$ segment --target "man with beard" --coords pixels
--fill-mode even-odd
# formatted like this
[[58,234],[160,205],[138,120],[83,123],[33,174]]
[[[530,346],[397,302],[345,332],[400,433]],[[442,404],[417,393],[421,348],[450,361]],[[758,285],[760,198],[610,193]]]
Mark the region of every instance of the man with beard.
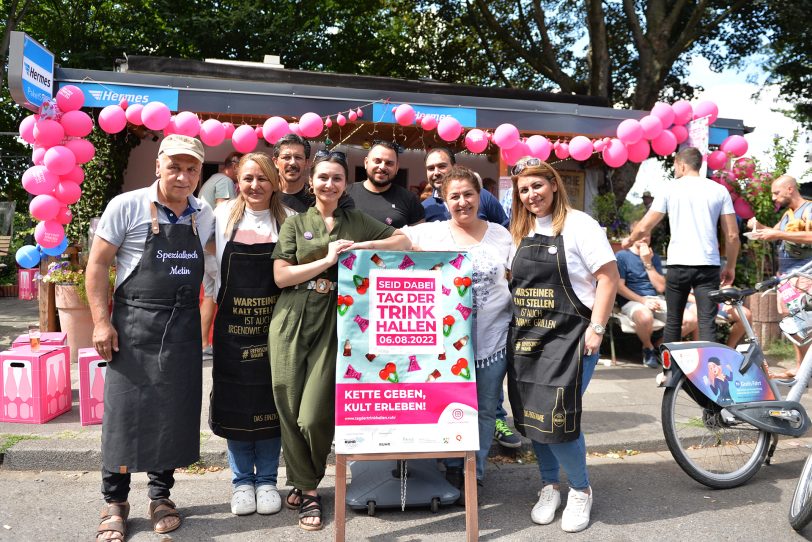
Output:
[[[278,140],[273,146],[273,162],[278,170],[282,195],[282,203],[298,213],[306,212],[308,208],[315,205],[315,198],[309,188],[306,172],[311,149],[309,142],[295,134],[287,134]],[[339,207],[346,209],[351,209],[355,207],[352,198],[345,194],[339,200]]]
[[[435,147],[428,152],[425,162],[428,183],[433,187],[433,194],[421,202],[425,210],[425,220],[428,222],[450,220],[450,214],[441,196],[441,188],[443,179],[448,170],[457,163],[451,150],[445,147]],[[480,195],[480,202],[478,217],[483,220],[496,223],[507,228],[509,224],[509,219],[496,197],[486,190],[481,190]]]
[[364,161],[367,177],[362,183],[354,183],[348,189],[348,193],[355,202],[356,207],[374,218],[388,225],[398,228],[408,225],[413,225],[424,221],[424,210],[416,196],[408,190],[392,183],[399,169],[398,160],[398,148],[394,143],[385,141],[376,141],[370,149],[368,154]]

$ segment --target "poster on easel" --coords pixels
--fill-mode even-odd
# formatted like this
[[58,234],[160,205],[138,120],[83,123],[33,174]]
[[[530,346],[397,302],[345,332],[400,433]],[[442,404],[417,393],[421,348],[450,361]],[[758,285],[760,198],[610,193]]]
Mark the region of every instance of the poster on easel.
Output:
[[472,265],[466,252],[380,252],[360,250],[339,256],[338,309],[337,326],[338,346],[336,380],[336,454],[350,454],[478,450],[479,445],[473,338]]

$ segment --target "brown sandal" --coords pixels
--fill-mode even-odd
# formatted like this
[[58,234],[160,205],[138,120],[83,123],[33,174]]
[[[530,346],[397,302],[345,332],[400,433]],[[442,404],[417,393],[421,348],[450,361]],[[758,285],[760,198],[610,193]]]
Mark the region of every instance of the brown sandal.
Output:
[[[302,491],[294,487],[289,492],[286,497],[284,501],[285,507],[292,510],[298,510],[301,504]],[[290,501],[290,497],[296,497],[300,501],[295,504]]]
[[[149,507],[149,515],[152,525],[154,531],[159,534],[163,534],[171,532],[180,527],[181,523],[181,517],[177,510],[174,502],[167,498],[151,500]],[[171,527],[159,527],[158,524],[167,517],[178,517],[178,523]]]
[[[127,501],[122,503],[106,503],[102,509],[100,515],[101,521],[97,530],[96,541],[101,540],[124,541],[126,536],[126,523],[130,510],[130,506]],[[105,538],[99,538],[106,532],[113,532],[119,536]],[[123,518],[120,520],[113,520],[114,515]]]

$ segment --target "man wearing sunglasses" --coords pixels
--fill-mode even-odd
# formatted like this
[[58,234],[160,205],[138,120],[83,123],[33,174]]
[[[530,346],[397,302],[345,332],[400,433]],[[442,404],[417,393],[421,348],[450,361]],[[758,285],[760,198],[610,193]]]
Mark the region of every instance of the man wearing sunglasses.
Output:
[[394,143],[386,141],[375,141],[370,149],[364,163],[367,179],[361,183],[353,183],[347,191],[353,199],[357,208],[383,223],[398,228],[408,225],[413,225],[424,221],[424,209],[415,194],[400,186],[392,183],[399,170],[398,155],[398,147]]
[[[279,173],[283,204],[299,213],[306,212],[309,207],[315,206],[315,198],[310,190],[307,173],[311,147],[308,141],[295,134],[287,134],[274,143],[272,160]],[[352,198],[345,194],[339,200],[339,207],[346,209],[351,209],[355,207]],[[318,155],[325,151],[319,151]]]
[[[221,172],[213,174],[200,188],[199,197],[207,202],[213,210],[218,205],[235,197],[238,166],[242,154],[236,151],[228,154],[224,160]],[[200,304],[201,320],[202,344],[204,359],[212,359],[212,347],[209,343],[209,332],[214,319],[216,304],[214,299],[216,295],[216,277],[218,270],[216,256],[205,251],[204,258],[204,270],[203,284],[204,296]]]

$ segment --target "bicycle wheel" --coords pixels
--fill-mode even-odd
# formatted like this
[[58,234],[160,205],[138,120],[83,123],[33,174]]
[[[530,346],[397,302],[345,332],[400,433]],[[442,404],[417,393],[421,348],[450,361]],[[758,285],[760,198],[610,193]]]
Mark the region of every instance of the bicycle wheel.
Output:
[[788,517],[791,525],[796,531],[802,530],[812,519],[812,454],[807,459],[805,463],[794,492],[792,499]]
[[675,387],[665,389],[662,406],[662,422],[664,434],[669,450],[680,467],[692,478],[702,484],[715,489],[733,488],[745,483],[759,470],[767,454],[771,434],[734,418],[717,405],[711,402],[683,375]]

